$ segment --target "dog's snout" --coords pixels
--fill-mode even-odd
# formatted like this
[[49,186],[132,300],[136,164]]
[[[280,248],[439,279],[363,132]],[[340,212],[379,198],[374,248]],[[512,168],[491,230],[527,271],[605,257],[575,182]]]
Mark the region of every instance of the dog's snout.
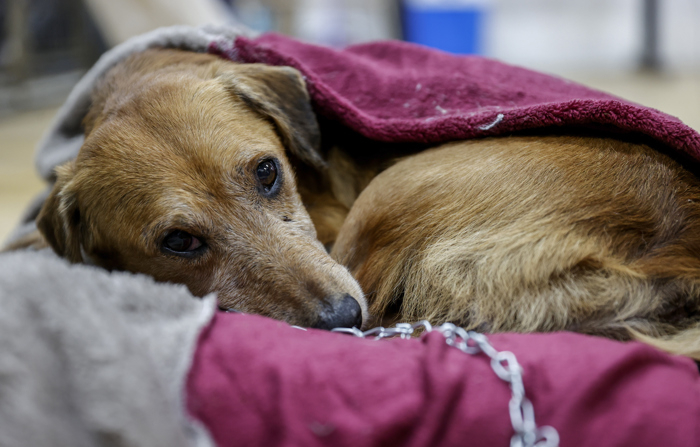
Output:
[[359,303],[352,295],[345,293],[338,297],[333,296],[329,299],[325,310],[321,312],[319,320],[311,327],[328,330],[339,327],[361,327],[362,323],[362,311]]

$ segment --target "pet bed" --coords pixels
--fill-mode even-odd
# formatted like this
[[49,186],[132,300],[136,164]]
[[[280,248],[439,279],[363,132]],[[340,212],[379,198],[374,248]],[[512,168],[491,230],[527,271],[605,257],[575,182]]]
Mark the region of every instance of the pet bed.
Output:
[[[431,332],[420,339],[362,340],[343,334],[298,329],[264,317],[216,312],[215,297],[193,298],[183,286],[156,283],[149,278],[66,263],[48,251],[0,254],[0,339],[4,348],[0,360],[0,446],[94,445],[173,446],[183,445],[394,446],[508,445],[514,432],[508,405],[512,393],[507,384],[495,375],[485,354],[469,355],[447,345],[441,334]],[[316,113],[374,140],[428,143],[555,127],[582,128],[649,140],[656,147],[691,165],[700,155],[700,135],[673,117],[558,78],[477,57],[459,57],[400,42],[375,43],[338,50],[305,44],[279,35],[245,36],[237,29],[173,27],[141,36],[106,53],[71,93],[38,151],[37,168],[50,183],[54,166],[75,157],[83,138],[80,123],[88,108],[90,87],[106,70],[131,53],[160,45],[216,54],[233,60],[293,66],[304,73]],[[488,337],[495,349],[512,351],[520,362],[526,395],[533,404],[537,425],[556,428],[562,445],[700,445],[700,377],[693,361],[663,353],[639,343],[622,343],[570,333],[547,334],[495,334]],[[33,229],[32,219],[42,203],[39,197],[10,241]]]

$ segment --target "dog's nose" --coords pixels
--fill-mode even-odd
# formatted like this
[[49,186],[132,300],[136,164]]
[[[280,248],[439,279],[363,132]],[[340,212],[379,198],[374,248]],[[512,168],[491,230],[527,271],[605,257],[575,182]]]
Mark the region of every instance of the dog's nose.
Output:
[[328,300],[329,302],[317,321],[312,327],[322,329],[329,330],[338,327],[361,327],[362,323],[362,315],[361,308],[357,300],[347,293],[338,298],[332,297]]

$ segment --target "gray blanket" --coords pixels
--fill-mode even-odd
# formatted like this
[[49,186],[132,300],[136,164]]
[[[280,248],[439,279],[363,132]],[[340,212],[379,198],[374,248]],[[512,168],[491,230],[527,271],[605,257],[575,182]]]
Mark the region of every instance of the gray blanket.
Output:
[[[147,277],[125,273],[112,273],[81,265],[70,265],[48,250],[0,254],[0,442],[0,447],[85,446],[213,446],[205,430],[186,416],[183,401],[185,380],[199,332],[209,321],[215,308],[215,297],[195,298],[182,286],[159,284]],[[81,122],[90,104],[90,92],[96,80],[110,68],[130,54],[152,47],[172,47],[204,52],[212,42],[231,43],[237,34],[252,34],[241,28],[209,28],[174,27],[161,29],[134,39],[106,53],[78,84],[58,113],[51,128],[39,146],[36,161],[38,172],[52,186],[54,167],[76,156],[83,140]],[[43,203],[44,195],[30,204],[21,224],[6,242],[11,242],[36,228],[33,219]]]
[[7,253],[0,255],[0,411],[0,447],[85,446],[213,446],[205,431],[186,417],[183,400],[185,379],[200,330],[210,320],[215,308],[215,297],[194,298],[184,286],[157,284],[149,277],[124,273],[111,273],[83,265],[70,265],[49,251]]

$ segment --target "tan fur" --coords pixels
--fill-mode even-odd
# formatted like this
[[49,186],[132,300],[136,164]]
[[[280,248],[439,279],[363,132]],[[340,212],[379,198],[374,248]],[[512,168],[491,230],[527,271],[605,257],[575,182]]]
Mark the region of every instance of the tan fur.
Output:
[[667,350],[699,358],[700,263],[700,182],[676,163],[646,146],[602,138],[554,137],[516,137],[453,143],[409,157],[377,176],[355,202],[334,246],[333,256],[351,269],[367,296],[374,325],[426,319],[434,323],[450,321],[468,328],[492,331],[547,331],[570,330],[627,340],[632,334]]
[[357,160],[350,157],[345,151],[334,145],[327,154],[327,167],[320,171],[311,167],[306,167],[299,176],[298,187],[306,208],[316,228],[319,240],[327,247],[331,248],[355,200],[362,191],[383,168],[384,158],[377,159],[363,165],[358,165]]
[[[332,260],[316,237],[314,226],[297,192],[291,159],[318,169],[324,166],[317,149],[319,134],[302,79],[296,70],[252,64],[235,64],[210,55],[198,55],[172,50],[152,50],[136,55],[113,69],[95,90],[92,107],[85,120],[86,140],[76,160],[57,169],[57,181],[38,218],[38,227],[56,252],[74,262],[89,262],[111,269],[145,273],[160,281],[183,283],[196,295],[218,292],[220,306],[269,316],[300,325],[324,327],[344,321],[339,316],[345,295],[352,295],[366,313],[362,291],[346,269]],[[162,239],[172,230],[183,230],[205,241],[206,252],[190,258],[163,252]],[[256,167],[265,159],[275,159],[279,163],[281,188],[273,197],[264,196],[256,179]]]

